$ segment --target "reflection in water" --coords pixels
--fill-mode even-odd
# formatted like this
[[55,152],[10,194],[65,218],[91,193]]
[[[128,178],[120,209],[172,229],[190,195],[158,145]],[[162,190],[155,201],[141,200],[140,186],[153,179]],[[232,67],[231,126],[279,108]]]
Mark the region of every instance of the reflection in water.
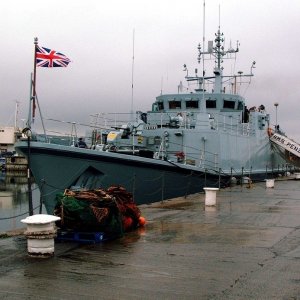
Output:
[[217,211],[217,207],[215,206],[205,206],[205,212],[209,212],[207,213],[212,212],[216,212]]
[[[28,190],[27,179],[26,174],[21,174],[7,175],[3,172],[0,176],[0,232],[3,232],[17,229],[24,228],[24,224],[19,221],[28,215],[29,208],[28,201]],[[40,201],[40,193],[37,186],[34,182],[31,186],[34,211],[34,213],[39,213]],[[43,213],[45,213],[45,209],[43,207]]]
[[0,191],[0,209],[8,209],[13,207],[13,192],[11,191]]

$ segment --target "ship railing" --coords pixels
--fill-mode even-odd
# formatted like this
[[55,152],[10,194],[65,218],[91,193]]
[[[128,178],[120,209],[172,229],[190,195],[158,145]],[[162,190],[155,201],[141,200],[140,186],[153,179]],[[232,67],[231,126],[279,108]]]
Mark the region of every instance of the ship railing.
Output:
[[[183,153],[183,159],[179,161],[183,164],[189,165],[193,165],[203,169],[207,168],[208,169],[214,170],[218,170],[219,166],[219,157],[218,153],[213,153],[209,151],[202,149],[197,148],[190,146],[184,146],[182,153]],[[168,150],[167,155],[169,159],[173,158],[175,162],[177,158],[178,151],[169,151]],[[171,148],[176,148],[178,149],[181,145],[170,142],[168,142]]]
[[[154,113],[148,112],[148,121],[142,117],[143,113],[139,112],[133,115],[134,114],[118,113],[104,113],[92,115],[91,126],[97,128],[103,128],[107,129],[112,128],[120,128],[122,125],[130,123],[132,124],[140,119],[144,121],[146,125],[147,129],[154,129],[160,128],[175,127],[183,129],[193,129],[197,127],[203,127],[207,128],[207,121],[200,121],[196,120],[195,116],[199,113],[185,111],[181,111]],[[182,119],[177,116],[180,112]]]
[[217,153],[213,153],[206,151],[201,151],[201,153],[198,166],[201,168],[209,169],[217,171],[219,167],[219,156]]
[[209,120],[210,124],[210,128],[215,130],[218,131],[222,131],[230,133],[236,135],[249,135],[250,131],[250,124],[248,123],[241,123],[240,119],[237,117],[231,115],[217,114],[219,115],[211,114]]
[[235,135],[249,135],[250,133],[250,123],[242,123],[239,117],[232,115],[228,115],[230,116],[220,113],[211,113],[210,111],[209,116],[208,123],[204,120],[206,119],[199,118],[195,124],[194,122],[192,127],[189,127],[184,125],[180,127],[187,129],[192,128],[196,128],[200,129],[203,128],[207,128],[207,126],[211,129],[218,131],[225,131]]
[[[228,131],[233,133],[237,132],[240,125],[240,120],[237,118],[233,116],[229,116],[219,113],[211,113],[213,112],[205,113],[200,112],[196,113],[200,116],[195,123],[195,119],[191,127],[183,125],[182,127],[189,128],[196,128],[200,129],[204,127],[206,128],[209,127],[210,129],[217,130]],[[208,116],[208,122],[207,119],[202,117],[201,114],[209,115]],[[189,121],[187,124],[190,125]]]
[[[225,116],[225,115],[214,116],[207,121],[207,119],[201,117],[199,118],[195,117],[203,112],[183,111],[175,111],[173,112],[167,112],[155,113],[155,118],[153,114],[150,119],[152,120],[145,126],[153,126],[153,129],[157,128],[170,127],[170,122],[172,119],[176,122],[176,117],[179,112],[182,116],[182,120],[178,120],[177,127],[183,129],[191,129],[198,128],[198,129],[210,127],[212,129],[218,130],[222,129],[234,133],[240,132],[238,133],[245,135],[249,132],[248,123],[243,123],[242,126],[237,118]],[[132,113],[111,113],[98,113],[90,116],[91,119],[89,124],[80,123],[69,121],[63,121],[52,119],[45,119],[49,121],[60,123],[59,129],[63,125],[69,129],[72,133],[59,132],[59,134],[74,136],[82,134],[83,130],[85,132],[87,128],[100,130],[110,130],[113,128],[121,128],[123,124],[133,123],[142,118],[142,112]],[[56,129],[59,126],[54,126],[55,130],[47,130],[50,132],[58,133]],[[150,111],[149,116],[152,115]],[[51,128],[48,125],[47,128]]]
[[60,120],[51,118],[44,118],[46,125],[47,130],[46,130],[45,134],[38,134],[37,137],[38,140],[43,141],[50,143],[56,143],[74,146],[79,136],[80,137],[88,137],[92,135],[93,130],[96,130],[102,138],[102,132],[111,130],[113,127],[118,128],[132,120],[132,114],[102,113],[104,114],[97,114],[97,116],[93,115],[93,119],[92,122],[88,123],[77,122]]
[[242,123],[240,129],[241,127],[241,134],[247,136],[250,134],[250,124],[248,123]]
[[44,134],[35,134],[36,139],[39,141],[56,144],[69,145],[74,145],[80,136],[85,136],[85,132],[90,126],[87,124],[68,121],[59,120],[50,118],[44,118],[45,123],[47,124],[46,129]]
[[247,136],[250,134],[250,128],[248,123],[233,124],[223,123],[223,131],[229,132],[229,133],[238,135]]
[[[114,128],[117,130],[121,128],[125,124],[132,123],[141,118],[141,114],[139,111],[137,114],[127,113],[99,113],[91,116],[92,120],[89,124],[69,121],[63,121],[55,119],[44,119],[47,123],[47,134],[44,138],[47,142],[52,143],[57,140],[56,136],[60,136],[64,139],[63,143],[67,143],[73,146],[79,136],[90,136],[94,129],[102,138],[102,132],[108,131]],[[218,131],[222,130],[234,134],[245,135],[249,135],[250,131],[249,123],[239,123],[239,120],[227,116],[222,119],[222,117],[216,115],[208,121],[204,118],[197,119],[196,116],[199,112],[193,112],[181,111],[183,118],[182,122],[178,126],[177,128],[184,129],[205,129],[210,128]],[[154,130],[160,127],[167,127],[167,123],[166,120],[170,120],[170,116],[172,116],[169,111],[164,113],[157,114],[157,119],[152,117],[151,123],[144,126],[153,126]],[[177,114],[174,111],[174,116]],[[155,125],[150,125],[155,123]]]
[[[265,171],[263,167],[259,170],[262,176],[262,180],[268,179],[269,178],[273,178],[278,176],[287,175],[296,171],[296,167],[289,164],[279,164],[277,165],[265,165]],[[231,177],[238,177],[240,180],[241,184],[245,183],[251,183],[252,181],[253,173],[252,166],[248,167],[244,166],[239,167],[241,168],[235,168],[231,167],[229,172],[227,169],[226,174],[230,174]]]
[[107,112],[105,113],[98,113],[91,115],[90,116],[90,126],[96,128],[107,128],[105,129],[116,127],[120,127],[125,124],[132,123],[136,121],[140,118],[141,112],[133,113],[113,113]]

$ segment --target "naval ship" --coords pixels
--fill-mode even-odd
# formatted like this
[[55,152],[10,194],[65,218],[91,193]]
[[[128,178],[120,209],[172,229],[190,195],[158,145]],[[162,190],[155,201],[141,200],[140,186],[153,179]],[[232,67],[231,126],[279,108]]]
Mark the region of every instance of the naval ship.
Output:
[[184,64],[185,78],[188,86],[187,90],[180,84],[175,94],[162,94],[157,97],[149,111],[132,113],[130,119],[123,122],[116,120],[110,126],[107,118],[104,125],[94,126],[90,145],[86,148],[54,144],[47,142],[35,141],[32,136],[18,142],[15,147],[18,152],[29,157],[30,169],[39,188],[48,213],[53,213],[56,195],[66,189],[84,189],[107,188],[113,185],[120,185],[133,194],[136,204],[142,204],[160,201],[203,191],[203,187],[215,187],[220,188],[228,186],[233,178],[242,181],[244,177],[252,181],[263,180],[281,171],[286,162],[278,152],[274,151],[270,139],[272,132],[269,115],[264,106],[248,109],[244,97],[240,96],[239,87],[244,81],[251,82],[255,62],[252,63],[249,74],[242,73],[225,75],[223,60],[228,59],[235,59],[240,47],[224,49],[224,37],[219,28],[213,41],[208,41],[208,45],[202,50],[203,45],[198,44],[198,62],[201,66],[203,60],[213,60],[212,72],[208,76],[204,70],[199,76],[197,69],[192,77],[188,74],[188,67]]

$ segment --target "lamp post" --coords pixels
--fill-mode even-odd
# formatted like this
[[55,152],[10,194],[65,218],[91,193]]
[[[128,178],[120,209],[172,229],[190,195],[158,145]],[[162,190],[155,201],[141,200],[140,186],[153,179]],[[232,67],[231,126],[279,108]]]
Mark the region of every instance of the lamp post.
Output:
[[277,115],[277,109],[279,105],[278,101],[277,103],[276,101],[274,104],[276,111],[276,117],[275,132],[279,131],[278,130]]

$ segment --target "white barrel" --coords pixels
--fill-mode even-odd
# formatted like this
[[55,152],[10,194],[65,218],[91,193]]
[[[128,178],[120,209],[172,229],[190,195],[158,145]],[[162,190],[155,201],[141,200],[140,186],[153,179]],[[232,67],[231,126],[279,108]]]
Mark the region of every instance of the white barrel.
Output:
[[266,179],[266,188],[274,188],[274,185],[275,179]]
[[220,189],[218,188],[212,188],[206,187],[204,188],[205,192],[205,205],[208,206],[215,206],[216,204],[216,192]]

